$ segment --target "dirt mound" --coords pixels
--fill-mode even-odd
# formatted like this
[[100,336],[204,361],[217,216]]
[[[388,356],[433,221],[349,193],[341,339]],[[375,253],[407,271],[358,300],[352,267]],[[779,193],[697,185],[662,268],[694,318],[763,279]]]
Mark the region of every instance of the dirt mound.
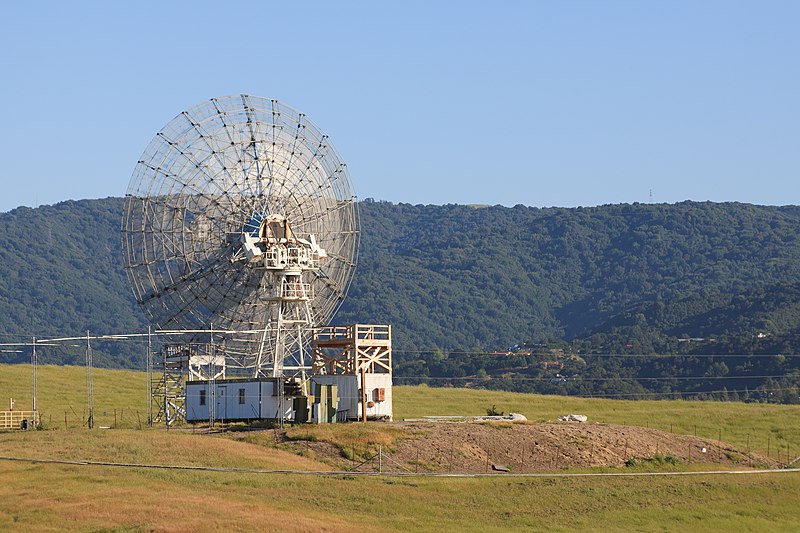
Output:
[[565,468],[620,467],[643,463],[718,464],[730,466],[773,466],[766,458],[747,454],[726,443],[685,435],[679,435],[642,427],[599,424],[559,423],[531,424],[451,423],[415,423],[400,423],[413,437],[399,442],[390,457],[403,466],[419,471],[484,472],[496,465],[508,467],[514,472],[537,472]]
[[[655,469],[667,468],[671,464],[702,464],[726,467],[773,467],[778,465],[762,456],[750,454],[724,442],[639,427],[590,423],[506,423],[400,422],[392,425],[403,430],[405,437],[396,439],[393,446],[383,448],[380,467],[385,472],[398,472],[483,473],[503,466],[516,473],[543,472],[571,468],[651,466]],[[331,452],[331,444],[318,442],[312,444],[339,468],[354,468],[358,463]],[[357,467],[361,472],[377,468],[377,458]]]

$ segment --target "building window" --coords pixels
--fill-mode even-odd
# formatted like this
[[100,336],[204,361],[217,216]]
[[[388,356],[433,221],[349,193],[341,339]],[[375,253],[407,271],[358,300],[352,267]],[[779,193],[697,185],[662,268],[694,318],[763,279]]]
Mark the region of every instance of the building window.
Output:
[[245,390],[244,388],[240,388],[239,391],[239,403],[240,405],[244,405],[245,403]]
[[199,403],[199,405],[203,406],[206,405],[206,390],[200,390]]

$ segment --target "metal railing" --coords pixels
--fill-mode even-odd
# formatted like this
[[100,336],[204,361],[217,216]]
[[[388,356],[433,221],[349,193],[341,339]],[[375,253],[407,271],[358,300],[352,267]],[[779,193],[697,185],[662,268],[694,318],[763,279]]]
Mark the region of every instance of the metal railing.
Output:
[[324,341],[342,340],[346,339],[375,340],[389,340],[391,337],[391,325],[385,325],[355,324],[344,326],[325,326],[316,328],[314,334],[315,340]]

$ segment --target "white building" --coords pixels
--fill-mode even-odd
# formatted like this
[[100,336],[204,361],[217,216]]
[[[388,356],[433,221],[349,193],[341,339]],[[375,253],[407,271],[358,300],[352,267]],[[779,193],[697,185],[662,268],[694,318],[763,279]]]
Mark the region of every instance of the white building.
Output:
[[337,385],[339,401],[337,412],[337,420],[354,420],[363,418],[363,411],[362,406],[366,406],[366,414],[368,419],[381,420],[392,420],[391,374],[379,374],[365,373],[366,391],[366,397],[361,396],[361,375],[327,375],[313,376],[311,379],[313,391],[313,384]]
[[281,395],[281,379],[277,378],[228,379],[209,381],[191,381],[186,383],[186,422],[208,421],[211,417],[215,420],[234,421],[262,419],[294,419],[293,399],[299,394]]

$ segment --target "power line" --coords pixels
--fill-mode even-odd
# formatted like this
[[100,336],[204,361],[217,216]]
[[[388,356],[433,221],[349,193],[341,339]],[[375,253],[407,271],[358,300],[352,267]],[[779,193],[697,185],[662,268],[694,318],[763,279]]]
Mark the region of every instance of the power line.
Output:
[[[787,373],[779,375],[748,375],[726,376],[686,376],[664,377],[642,377],[630,376],[608,377],[582,377],[578,376],[568,377],[564,377],[568,382],[597,381],[622,381],[626,380],[639,381],[663,381],[686,380],[710,380],[747,379],[778,379],[788,377],[800,377],[800,375]],[[416,375],[412,376],[406,375],[399,376],[393,374],[393,380],[414,380],[418,379],[439,380],[478,381],[485,380],[498,380],[509,379],[515,381],[550,381],[563,379],[552,376],[546,377],[515,376],[506,378],[500,376],[488,376],[484,377],[470,376],[453,377]]]
[[454,351],[445,351],[437,349],[418,350],[404,349],[393,349],[393,353],[416,354],[432,354],[436,352],[440,352],[446,355],[459,355],[492,356],[497,357],[510,356],[547,357],[553,358],[564,357],[576,357],[587,358],[591,357],[618,358],[701,358],[720,358],[724,357],[729,358],[776,357],[800,357],[800,354],[653,354],[628,354],[606,353],[569,353],[561,354],[539,353],[528,353],[522,354],[515,352],[494,352],[466,351],[462,350]]
[[[573,398],[619,399],[639,397],[657,397],[654,399],[661,399],[678,396],[690,396],[720,394],[743,394],[747,393],[752,394],[758,394],[770,392],[796,391],[796,387],[775,387],[773,388],[743,389],[723,389],[688,391],[668,391],[660,392],[656,391],[623,393],[572,394],[557,394],[537,392],[526,392],[523,394],[538,394],[542,396],[551,396]],[[493,389],[479,389],[484,390],[493,391]],[[503,390],[503,392],[515,392],[511,391]]]
[[[456,355],[489,356],[494,357],[515,356],[562,358],[567,357],[594,358],[769,358],[776,357],[793,358],[800,357],[800,354],[669,354],[643,353],[633,354],[611,353],[567,353],[563,354],[503,352],[494,351],[444,350],[439,348],[417,349],[405,349],[393,347],[393,354],[432,354],[439,352],[448,356]],[[246,335],[263,333],[263,329],[251,330],[228,330],[197,329],[193,330],[156,330],[151,333],[145,332],[101,334],[88,337],[93,340],[108,341],[129,341],[146,340],[149,335],[162,336],[177,336],[186,335],[209,334],[220,336],[231,335]],[[46,338],[37,336],[37,346],[56,345],[60,343],[75,341],[86,341],[87,335],[82,335]],[[18,347],[33,346],[30,341],[18,342],[0,343],[0,347]],[[25,337],[21,334],[0,332],[0,336],[16,337]]]
[[[199,330],[158,330],[154,331],[150,334],[146,332],[139,333],[105,334],[90,336],[85,335],[65,337],[41,338],[36,343],[37,346],[54,346],[62,343],[88,340],[86,339],[105,341],[123,341],[138,340],[145,341],[149,335],[166,336],[194,335],[199,334],[230,335],[240,334],[243,335],[263,333],[263,329],[255,330]],[[15,343],[0,343],[0,347],[17,347],[32,346],[32,342],[19,342]]]
[[753,390],[745,389],[720,389],[708,391],[683,391],[628,393],[589,394],[582,394],[568,395],[572,397],[589,398],[614,398],[635,397],[658,396],[685,396],[705,394],[721,394],[725,393],[730,394],[772,392],[782,392],[784,391],[797,390],[793,387],[785,387],[781,388],[773,388]]

